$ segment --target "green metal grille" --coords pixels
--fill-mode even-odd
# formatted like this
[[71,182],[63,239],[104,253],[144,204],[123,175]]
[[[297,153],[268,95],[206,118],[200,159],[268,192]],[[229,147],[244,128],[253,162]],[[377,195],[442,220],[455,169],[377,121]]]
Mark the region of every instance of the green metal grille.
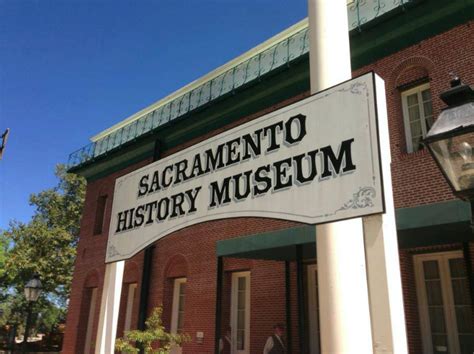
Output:
[[[239,64],[213,79],[165,104],[146,114],[125,126],[109,134],[95,142],[93,142],[70,154],[68,162],[69,168],[77,166],[106,153],[136,138],[170,122],[200,107],[253,81],[258,79],[272,71],[282,67],[301,57],[309,51],[308,34],[308,27],[281,41],[270,48]],[[364,24],[412,0],[356,0],[348,4],[348,14],[350,30],[357,30]]]

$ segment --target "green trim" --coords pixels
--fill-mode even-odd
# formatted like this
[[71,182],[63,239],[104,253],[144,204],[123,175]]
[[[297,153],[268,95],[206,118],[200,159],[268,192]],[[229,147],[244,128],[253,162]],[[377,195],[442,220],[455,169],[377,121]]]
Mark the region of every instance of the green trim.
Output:
[[[164,151],[220,128],[241,118],[261,111],[284,100],[295,96],[309,90],[309,74],[308,55],[306,54],[288,65],[270,72],[258,80],[252,82],[208,104],[137,139],[81,165],[72,168],[70,172],[81,174],[89,180],[96,180],[153,155],[153,140],[160,139]],[[415,1],[381,16],[376,22],[372,21],[361,27],[361,31],[355,30],[351,31],[351,52],[352,68],[357,69],[414,44],[474,19],[474,0],[431,0],[429,1]],[[124,159],[122,155],[127,156],[128,160]],[[133,152],[134,148],[141,152]],[[144,145],[148,146],[143,150]]]
[[122,169],[141,160],[151,157],[153,154],[154,140],[160,140],[160,147],[165,151],[210,132],[216,130],[241,118],[266,109],[287,99],[309,90],[308,56],[306,55],[302,60],[294,61],[290,67],[286,67],[278,72],[271,72],[259,82],[253,83],[208,105],[167,124],[158,128],[154,133],[143,136],[128,144],[110,151],[106,154],[100,156],[95,159],[69,170],[69,172],[81,174],[90,181],[95,180]]
[[470,226],[470,222],[461,222],[457,223],[445,224],[414,229],[398,230],[398,243],[400,249],[408,248],[423,247],[438,245],[466,242],[473,242],[474,240]]
[[315,226],[303,226],[301,227],[297,227],[258,234],[226,240],[218,241],[216,245],[216,256],[229,256],[259,251],[262,250],[286,247],[291,246],[307,244],[315,244]]
[[[386,21],[380,22],[366,30],[363,29],[359,32],[355,30],[351,32],[351,59],[353,70],[362,67],[433,36],[444,32],[456,26],[474,20],[474,0],[431,0],[429,1],[419,1],[408,7],[401,7],[393,11],[402,12],[397,16],[391,16]],[[379,21],[384,20],[380,17]]]
[[103,178],[113,173],[124,169],[133,164],[140,162],[153,156],[153,150],[154,146],[152,142],[132,149],[122,149],[112,157],[107,158],[109,154],[106,154],[104,161],[100,166],[100,169],[95,169],[93,164],[90,169],[85,169],[81,174],[90,182]]
[[446,224],[464,223],[470,221],[470,203],[458,200],[450,201],[408,208],[401,208],[396,210],[397,230],[415,229]]
[[[408,248],[470,241],[474,241],[470,227],[470,207],[469,203],[457,200],[407,208],[396,209],[396,214],[398,239],[400,248]],[[297,259],[295,245],[304,245],[303,251],[305,259],[315,257],[316,227],[311,225],[297,227],[223,240],[216,243],[216,255],[221,256],[256,259],[291,260]]]

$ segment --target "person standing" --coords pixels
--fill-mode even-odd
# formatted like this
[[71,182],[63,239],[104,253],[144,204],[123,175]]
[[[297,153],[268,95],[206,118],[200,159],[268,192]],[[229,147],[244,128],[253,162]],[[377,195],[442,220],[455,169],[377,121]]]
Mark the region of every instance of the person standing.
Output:
[[222,354],[231,354],[231,329],[229,326],[226,330],[226,333],[224,337],[219,340],[219,353]]
[[263,354],[283,354],[287,353],[285,344],[283,340],[283,336],[285,328],[283,324],[279,323],[274,326],[274,334],[269,337],[268,338],[264,347]]

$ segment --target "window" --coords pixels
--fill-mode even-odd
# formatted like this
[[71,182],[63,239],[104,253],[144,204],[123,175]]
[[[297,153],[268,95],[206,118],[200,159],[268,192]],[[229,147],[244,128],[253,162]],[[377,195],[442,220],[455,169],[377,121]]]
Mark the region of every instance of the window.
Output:
[[88,315],[87,320],[87,325],[86,329],[85,342],[84,353],[86,354],[90,354],[92,351],[92,342],[93,330],[94,316],[96,312],[97,294],[97,288],[91,288],[87,290],[90,291],[90,295],[89,293],[90,298]]
[[174,281],[173,301],[172,310],[172,315],[171,332],[175,334],[177,333],[181,333],[184,326],[184,307],[185,303],[186,283],[186,278],[179,278]]
[[128,286],[127,300],[125,316],[124,329],[124,331],[129,331],[131,328],[131,322],[132,318],[133,306],[135,298],[135,295],[137,287],[137,283],[130,283]]
[[[174,280],[173,297],[172,309],[171,328],[171,334],[177,334],[182,333],[184,325],[184,308],[185,304],[186,284],[186,278],[178,278]],[[182,354],[182,347],[173,346],[171,352],[173,354]]]
[[250,353],[250,347],[249,343],[250,337],[250,272],[238,272],[232,274],[231,312],[231,323],[232,353],[241,354],[246,354]]
[[474,339],[473,326],[471,317],[472,311],[468,281],[462,252],[443,252],[445,253],[427,254],[415,256],[415,271],[424,353],[463,354],[467,353],[471,354],[474,347]]
[[410,153],[419,150],[423,148],[421,142],[431,127],[433,123],[432,101],[429,83],[426,83],[401,92],[405,131],[407,146],[407,151]]
[[107,197],[106,195],[104,196],[100,196],[97,201],[96,210],[95,220],[94,225],[94,235],[97,235],[102,233],[105,212]]

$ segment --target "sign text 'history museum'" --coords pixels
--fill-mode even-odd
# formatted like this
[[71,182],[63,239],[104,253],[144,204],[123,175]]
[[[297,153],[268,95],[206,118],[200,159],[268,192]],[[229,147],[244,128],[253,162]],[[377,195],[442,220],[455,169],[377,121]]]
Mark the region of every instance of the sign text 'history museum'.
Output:
[[377,125],[377,114],[386,114],[384,108],[377,112],[375,84],[383,86],[382,80],[370,73],[324,91],[225,132],[116,179],[106,261],[111,262],[129,258],[156,240],[182,228],[206,221],[235,217],[260,217],[284,219],[313,224],[322,223],[384,212]]

